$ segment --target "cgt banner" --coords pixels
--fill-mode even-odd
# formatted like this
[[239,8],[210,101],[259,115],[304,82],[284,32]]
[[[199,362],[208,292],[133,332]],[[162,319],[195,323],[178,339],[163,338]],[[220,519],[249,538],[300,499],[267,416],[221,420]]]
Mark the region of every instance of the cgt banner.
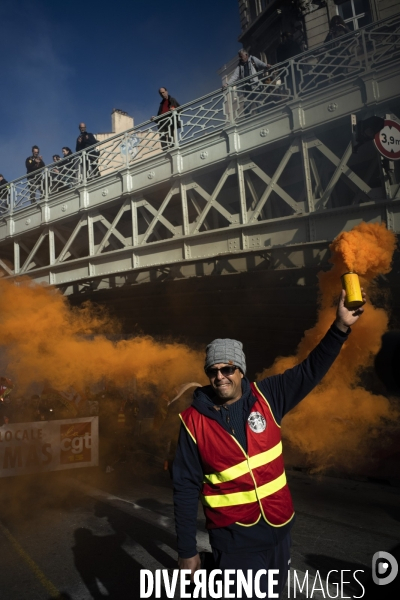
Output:
[[0,477],[14,476],[18,475],[67,469],[94,466],[98,466],[98,417],[87,417],[53,421],[44,421],[4,425],[0,427]]

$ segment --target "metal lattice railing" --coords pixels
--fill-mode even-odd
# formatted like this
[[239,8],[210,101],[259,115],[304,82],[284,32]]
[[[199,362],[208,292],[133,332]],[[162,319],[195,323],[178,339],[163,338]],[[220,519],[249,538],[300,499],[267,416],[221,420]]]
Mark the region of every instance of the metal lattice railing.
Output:
[[335,86],[342,81],[349,81],[358,77],[362,73],[383,68],[400,63],[400,17],[396,16],[373,24],[299,55],[264,72],[259,72],[239,81],[236,85],[218,90],[153,120],[148,121],[125,132],[114,136],[92,147],[0,187],[0,214],[4,215],[41,201],[48,201],[59,195],[86,184],[91,180],[125,168],[131,168],[143,160],[181,146],[238,122],[248,119],[294,100],[304,98],[321,90]]

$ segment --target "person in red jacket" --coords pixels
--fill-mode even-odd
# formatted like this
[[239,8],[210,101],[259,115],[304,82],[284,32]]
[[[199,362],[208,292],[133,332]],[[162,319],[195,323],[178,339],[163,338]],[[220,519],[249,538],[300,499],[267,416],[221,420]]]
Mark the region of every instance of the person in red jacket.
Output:
[[[159,88],[159,93],[161,97],[161,100],[157,114],[157,117],[153,116],[152,115],[151,120],[157,120],[158,129],[160,133],[160,137],[161,147],[163,150],[167,150],[174,145],[174,123],[171,110],[172,111],[176,110],[180,105],[174,97],[170,96],[166,87]],[[181,127],[180,119],[177,117],[177,128]],[[165,117],[162,115],[168,115]]]
[[[216,339],[206,347],[205,371],[211,384],[195,390],[193,404],[181,413],[182,425],[173,469],[175,520],[178,544],[178,567],[194,572],[200,568],[200,557],[197,551],[196,542],[198,499],[202,501],[216,568],[243,572],[278,569],[278,588],[273,591],[280,593],[285,585],[290,564],[290,531],[294,522],[294,512],[283,463],[280,424],[284,415],[295,406],[319,383],[335,360],[353,325],[363,313],[363,308],[351,311],[344,306],[345,294],[343,290],[339,303],[335,321],[324,337],[304,361],[283,373],[252,383],[246,378],[246,362],[241,341],[229,339]],[[260,577],[260,590],[268,594],[268,574]]]

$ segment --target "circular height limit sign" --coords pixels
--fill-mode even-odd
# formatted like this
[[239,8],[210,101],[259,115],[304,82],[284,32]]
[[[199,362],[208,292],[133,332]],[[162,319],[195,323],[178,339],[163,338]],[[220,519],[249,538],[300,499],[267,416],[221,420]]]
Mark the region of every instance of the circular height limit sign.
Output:
[[379,152],[385,157],[391,160],[400,160],[400,124],[392,120],[385,120],[383,129],[375,135],[374,142]]

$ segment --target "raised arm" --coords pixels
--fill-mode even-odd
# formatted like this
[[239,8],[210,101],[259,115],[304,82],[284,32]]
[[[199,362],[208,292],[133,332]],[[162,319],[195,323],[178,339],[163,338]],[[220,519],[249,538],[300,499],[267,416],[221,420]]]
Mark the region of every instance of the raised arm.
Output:
[[[343,289],[338,304],[335,321],[324,337],[303,362],[281,374],[270,377],[256,383],[269,402],[276,419],[279,423],[284,415],[293,408],[319,384],[337,357],[350,332],[349,327],[355,324],[365,309],[349,310],[344,306],[345,292]],[[365,302],[365,293],[363,296]]]

